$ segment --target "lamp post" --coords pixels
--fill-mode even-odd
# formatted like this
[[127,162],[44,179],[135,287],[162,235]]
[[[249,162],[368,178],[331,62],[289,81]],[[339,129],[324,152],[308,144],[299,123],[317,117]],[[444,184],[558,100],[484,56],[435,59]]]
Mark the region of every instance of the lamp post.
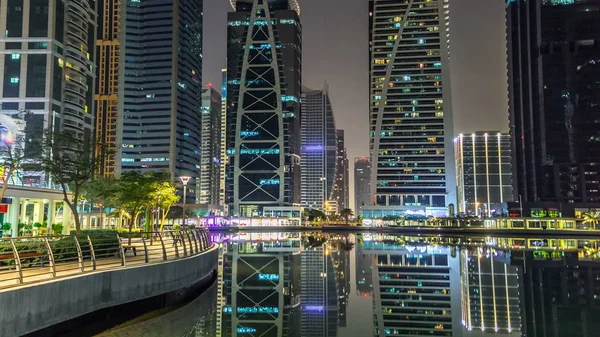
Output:
[[183,191],[183,202],[182,206],[183,216],[183,224],[181,225],[185,226],[186,215],[185,212],[186,201],[187,185],[191,177],[187,176],[182,176],[181,175],[180,180],[182,183],[184,188]]

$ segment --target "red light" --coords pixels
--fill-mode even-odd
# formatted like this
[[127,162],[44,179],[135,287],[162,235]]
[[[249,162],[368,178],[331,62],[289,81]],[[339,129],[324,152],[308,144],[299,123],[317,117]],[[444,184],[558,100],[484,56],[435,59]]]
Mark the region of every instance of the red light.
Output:
[[208,87],[212,87],[212,83],[208,83]]

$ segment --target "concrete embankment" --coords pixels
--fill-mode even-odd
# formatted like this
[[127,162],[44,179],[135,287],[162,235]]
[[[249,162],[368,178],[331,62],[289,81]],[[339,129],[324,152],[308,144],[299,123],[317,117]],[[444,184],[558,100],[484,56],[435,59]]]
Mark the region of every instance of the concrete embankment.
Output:
[[43,329],[99,310],[169,293],[191,286],[212,277],[217,266],[218,252],[215,247],[203,253],[172,261],[86,273],[66,278],[55,279],[50,281],[0,291],[0,336],[19,336]]

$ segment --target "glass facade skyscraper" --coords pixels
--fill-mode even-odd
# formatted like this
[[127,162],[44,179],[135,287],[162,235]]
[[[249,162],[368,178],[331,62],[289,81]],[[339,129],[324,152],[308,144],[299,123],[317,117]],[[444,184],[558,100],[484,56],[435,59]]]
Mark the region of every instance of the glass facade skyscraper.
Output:
[[228,13],[228,39],[227,100],[228,104],[227,127],[228,140],[227,144],[228,160],[226,202],[230,207],[230,214],[245,216],[259,215],[265,206],[286,206],[300,203],[300,108],[301,86],[301,27],[297,0],[239,0],[231,2],[235,11]]
[[325,211],[325,202],[333,199],[334,186],[336,182],[337,168],[337,147],[335,121],[328,93],[328,88],[326,84],[323,90],[315,90],[304,88],[302,95],[302,106],[301,139],[302,143],[301,162],[302,171],[301,176],[301,202],[303,207]]
[[122,172],[135,170],[143,172],[162,171],[169,173],[173,181],[182,176],[190,176],[186,203],[194,203],[196,196],[196,182],[200,174],[201,117],[202,63],[202,0],[181,0],[169,1],[157,0],[139,1],[129,0],[123,5],[125,30],[121,37],[121,53],[123,74],[120,78],[121,85],[120,99],[122,115],[119,120],[118,130],[119,150],[117,156],[118,170]]
[[600,202],[600,111],[600,3],[595,0],[514,0],[506,3],[507,20],[510,130],[513,144],[515,183],[523,201],[555,201],[569,203]]
[[[25,135],[29,143],[41,140],[45,130],[68,130],[88,144],[93,143],[94,111],[94,87],[96,24],[96,1],[46,0],[8,0],[0,3],[0,29],[3,33],[3,40],[0,44],[1,51],[0,64],[0,108],[3,113],[29,112],[24,117],[26,122]],[[31,184],[43,184],[47,182],[41,172],[24,172],[24,180]]]
[[220,157],[221,153],[221,108],[222,102],[221,95],[211,86],[204,86],[202,90],[202,127],[201,134],[202,140],[201,147],[201,158],[200,177],[197,188],[199,192],[197,195],[197,203],[204,204],[218,205],[220,201],[221,167],[222,166]]
[[372,199],[378,205],[426,206],[443,207],[456,202],[453,148],[452,142],[453,126],[450,96],[449,59],[448,0],[371,0],[369,17],[370,27],[370,144],[372,168]]

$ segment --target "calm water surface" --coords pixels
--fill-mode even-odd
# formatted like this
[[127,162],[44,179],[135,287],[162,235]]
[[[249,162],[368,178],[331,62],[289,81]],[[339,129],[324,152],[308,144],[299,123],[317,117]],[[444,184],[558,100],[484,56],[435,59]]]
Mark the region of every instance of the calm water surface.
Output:
[[213,235],[213,241],[220,243],[218,282],[202,295],[186,305],[154,317],[143,319],[112,329],[100,336],[249,336],[253,337],[360,336],[525,336],[529,337],[572,336],[600,336],[600,257],[597,240],[571,238],[565,239],[467,237],[413,237],[398,235],[327,235],[316,233],[248,233],[232,235]]

